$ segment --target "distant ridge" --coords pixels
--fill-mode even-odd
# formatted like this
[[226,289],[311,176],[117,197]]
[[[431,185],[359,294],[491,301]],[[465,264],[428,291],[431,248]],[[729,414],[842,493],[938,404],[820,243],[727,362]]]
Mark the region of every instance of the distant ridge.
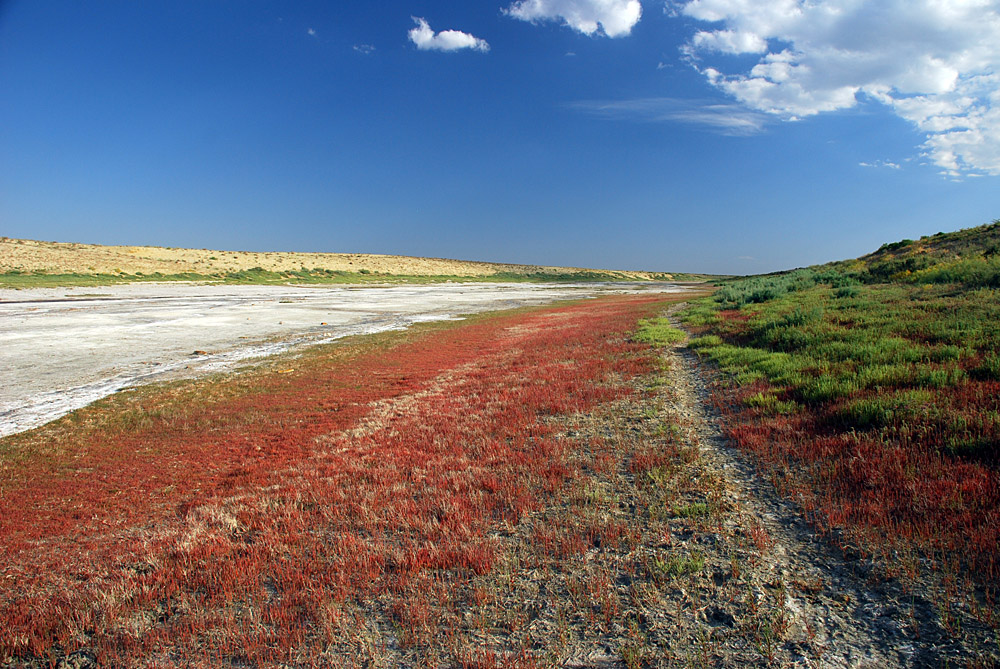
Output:
[[0,242],[0,274],[7,275],[105,277],[140,280],[161,276],[167,278],[242,279],[253,284],[255,276],[263,281],[334,279],[347,282],[351,277],[365,279],[403,277],[443,277],[508,280],[555,278],[559,279],[639,281],[698,279],[702,277],[661,272],[611,270],[453,260],[449,259],[351,253],[257,252],[155,247],[151,246],[110,246],[75,243],[51,242],[1,237]]

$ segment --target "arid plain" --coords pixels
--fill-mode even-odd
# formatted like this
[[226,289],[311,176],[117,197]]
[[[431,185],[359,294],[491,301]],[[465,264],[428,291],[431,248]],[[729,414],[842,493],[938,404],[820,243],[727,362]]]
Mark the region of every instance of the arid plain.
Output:
[[400,275],[323,268],[311,255],[303,266],[199,271],[65,264],[3,274],[22,288],[2,292],[10,434],[0,439],[2,667],[194,666],[615,667],[732,666],[995,666],[1000,659],[996,586],[1000,509],[996,445],[1000,433],[996,246],[999,224],[889,244],[859,259],[771,275],[682,284],[648,280],[665,275],[504,265],[486,275],[415,275],[416,260]]

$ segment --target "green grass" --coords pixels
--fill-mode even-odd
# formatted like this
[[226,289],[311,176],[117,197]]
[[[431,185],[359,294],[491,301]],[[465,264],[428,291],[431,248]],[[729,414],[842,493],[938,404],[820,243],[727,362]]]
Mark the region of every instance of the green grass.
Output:
[[656,346],[666,346],[683,341],[688,336],[685,332],[672,326],[667,318],[655,318],[653,319],[644,319],[639,322],[639,329],[635,337],[636,340]]
[[911,420],[934,410],[934,394],[924,389],[897,391],[880,396],[858,398],[847,403],[838,411],[839,416],[849,424],[862,429],[873,427],[880,428],[891,425],[895,421]]
[[691,339],[689,346],[745,382],[764,379],[775,385],[787,386],[804,401],[825,401],[866,389],[941,388],[960,386],[968,377],[994,379],[1000,376],[1000,292],[989,288],[956,293],[951,287],[882,284],[859,286],[856,298],[839,298],[830,286],[820,284],[761,303],[746,303],[734,313],[713,297],[698,301],[685,316],[685,321],[694,327],[707,328],[709,334]]
[[654,558],[649,566],[654,578],[660,580],[669,580],[700,572],[704,567],[705,563],[704,556],[698,552],[689,556],[671,555],[665,558]]
[[0,288],[24,289],[29,288],[108,286],[126,283],[158,281],[218,281],[217,277],[194,273],[174,274],[170,275],[156,274],[145,275],[139,274],[134,275],[126,274],[79,274],[73,273],[57,274],[8,272],[0,275]]
[[750,396],[746,401],[748,406],[756,407],[761,409],[767,414],[772,415],[777,414],[786,415],[795,413],[802,407],[794,401],[788,401],[780,400],[775,394],[762,392],[759,392]]
[[89,274],[78,273],[58,274],[11,272],[0,274],[0,288],[80,287],[156,281],[193,281],[229,284],[272,285],[299,284],[363,284],[386,283],[421,284],[452,282],[556,283],[616,282],[624,280],[620,274],[589,271],[558,273],[539,272],[522,274],[505,272],[482,276],[440,275],[401,275],[367,271],[349,272],[317,268],[288,271],[268,271],[260,267],[236,272],[208,274],[188,273],[166,275],[161,273],[143,274],[139,273]]
[[673,516],[680,518],[696,518],[708,516],[711,512],[710,506],[704,502],[694,502],[674,507]]

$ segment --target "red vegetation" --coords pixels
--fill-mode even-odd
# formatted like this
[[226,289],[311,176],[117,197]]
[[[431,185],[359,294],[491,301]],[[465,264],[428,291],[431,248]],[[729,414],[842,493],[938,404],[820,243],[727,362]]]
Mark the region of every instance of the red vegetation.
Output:
[[[761,382],[743,386],[719,385],[715,402],[727,417],[727,436],[738,446],[753,453],[781,491],[798,500],[815,523],[825,531],[846,530],[843,540],[865,551],[883,555],[901,574],[915,575],[920,572],[920,556],[932,557],[939,568],[952,575],[968,571],[982,584],[992,584],[984,593],[987,600],[997,595],[992,591],[1000,575],[1000,476],[995,468],[981,462],[969,461],[947,453],[947,441],[954,438],[954,427],[900,420],[883,431],[840,431],[836,418],[843,402],[808,407],[788,416],[748,405],[749,398],[781,391]],[[951,416],[983,410],[984,399],[995,402],[999,383],[973,382],[958,387],[935,390],[935,407],[950,407]]]
[[[455,584],[492,569],[496,556],[493,537],[539,506],[573,474],[565,442],[547,425],[546,416],[581,411],[626,393],[620,380],[653,369],[649,348],[628,342],[626,334],[663,304],[654,297],[619,297],[482,319],[472,323],[330,348],[297,361],[295,373],[250,376],[181,388],[168,397],[126,394],[89,413],[96,425],[76,425],[71,417],[37,434],[12,438],[0,463],[0,659],[51,661],[83,647],[103,666],[137,664],[329,664],[326,653],[351,617],[377,599],[393,614],[399,643],[427,643],[437,626],[427,602],[459,597]],[[530,665],[528,659],[470,654],[466,666]],[[623,528],[600,538],[614,543],[628,530]],[[577,546],[554,546],[553,550],[574,552]]]

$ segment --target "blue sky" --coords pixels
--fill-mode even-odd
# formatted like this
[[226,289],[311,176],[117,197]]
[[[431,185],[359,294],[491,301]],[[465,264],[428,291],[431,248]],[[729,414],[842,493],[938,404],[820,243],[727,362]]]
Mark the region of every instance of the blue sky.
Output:
[[825,2],[725,0],[535,0],[455,3],[426,0],[368,2],[154,1],[63,2],[12,0],[0,3],[0,235],[48,240],[233,249],[366,252],[595,267],[753,273],[860,255],[889,241],[984,223],[1000,217],[1000,20],[1000,3],[830,0]]

